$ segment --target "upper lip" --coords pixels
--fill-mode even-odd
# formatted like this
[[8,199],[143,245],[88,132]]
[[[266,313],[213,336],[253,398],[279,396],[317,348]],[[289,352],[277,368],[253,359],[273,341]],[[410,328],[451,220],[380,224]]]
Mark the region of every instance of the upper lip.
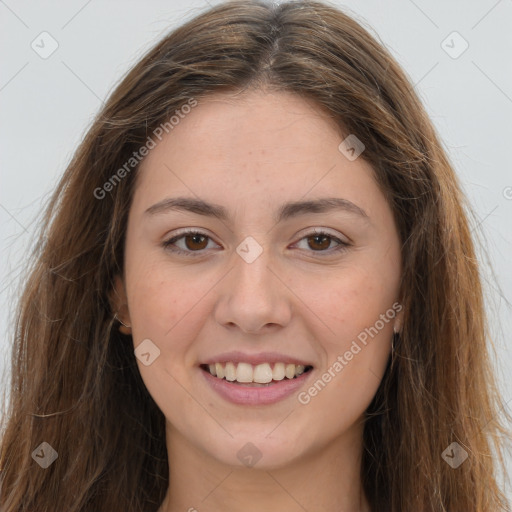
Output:
[[222,353],[204,360],[201,364],[209,365],[210,364],[231,362],[236,363],[243,362],[254,365],[265,363],[276,363],[281,362],[287,364],[293,364],[307,366],[312,366],[310,363],[294,356],[291,356],[275,352],[263,352],[250,354],[239,351],[231,351]]

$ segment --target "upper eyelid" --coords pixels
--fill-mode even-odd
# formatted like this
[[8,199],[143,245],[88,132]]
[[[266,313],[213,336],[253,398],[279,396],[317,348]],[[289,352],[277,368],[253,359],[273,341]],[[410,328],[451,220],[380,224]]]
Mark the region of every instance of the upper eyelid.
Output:
[[[305,236],[317,233],[321,234],[324,233],[329,235],[335,238],[345,238],[350,241],[349,237],[343,234],[339,233],[332,233],[331,228],[311,227],[301,229],[296,236]],[[199,234],[207,237],[215,241],[215,237],[206,232],[201,228],[189,227],[191,228],[183,228],[179,229],[171,236],[166,239],[169,240],[189,234]]]
[[[345,235],[340,235],[332,233],[329,228],[313,227],[315,228],[305,228],[295,235],[299,237],[296,243],[301,241],[308,236],[312,236],[315,234],[323,234],[328,236],[334,240],[338,241],[340,245],[351,246],[351,240]],[[205,232],[200,228],[183,228],[164,241],[164,244],[170,244],[171,240],[174,243],[179,240],[188,235],[192,235],[197,234],[206,237],[218,245],[220,245],[212,236]],[[184,251],[183,249],[177,248],[179,250],[192,253],[195,252],[199,253],[203,251]],[[348,241],[342,240],[347,237]],[[317,251],[320,252],[328,252],[326,251]]]
[[191,227],[193,228],[183,228],[179,230],[171,236],[166,237],[166,241],[169,241],[174,239],[178,239],[188,235],[198,234],[206,237],[214,241],[215,241],[214,237],[209,234],[201,229],[202,228],[197,228]]

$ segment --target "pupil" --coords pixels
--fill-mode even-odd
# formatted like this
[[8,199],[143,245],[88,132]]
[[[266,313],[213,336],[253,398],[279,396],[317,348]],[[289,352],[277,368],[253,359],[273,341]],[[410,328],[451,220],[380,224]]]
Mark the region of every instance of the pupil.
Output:
[[[201,238],[206,239],[206,237],[205,236],[200,234],[195,234],[197,235],[190,235],[187,237],[187,241],[190,239],[192,239],[196,241],[192,242],[193,244],[197,242],[197,243],[201,243],[196,240]],[[197,250],[197,247],[190,247],[188,243],[187,244],[187,248],[191,249],[196,248]],[[199,247],[201,249],[205,247]]]
[[[314,240],[322,239],[326,241],[327,241],[327,245],[323,244],[319,244],[323,246],[320,248],[324,249],[328,247],[329,245],[329,237],[325,235],[316,235],[312,237]],[[317,243],[316,241],[315,243]]]
[[[330,243],[329,239],[330,237],[326,235],[315,235],[310,237],[310,240],[313,239],[315,244],[319,244],[321,247],[318,249],[325,249],[329,247]],[[200,249],[204,248],[204,240],[206,240],[206,236],[199,234],[195,235],[189,235],[187,238],[187,248],[192,249],[192,248],[188,242],[191,238],[193,240],[192,244],[202,244],[198,239],[203,239],[203,246],[198,248]],[[318,241],[323,239],[324,243]],[[194,247],[197,249],[198,247]]]

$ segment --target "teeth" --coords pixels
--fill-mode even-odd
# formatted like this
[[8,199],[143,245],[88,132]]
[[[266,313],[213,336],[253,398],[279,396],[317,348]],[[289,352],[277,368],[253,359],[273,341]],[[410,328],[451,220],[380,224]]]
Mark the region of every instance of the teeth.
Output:
[[237,380],[236,379],[236,369],[233,363],[232,362],[228,362],[225,367],[225,376],[226,380],[231,381]]
[[236,370],[236,381],[243,383],[248,383],[253,382],[253,370],[251,365],[246,363],[239,363]]
[[304,373],[305,369],[304,365],[287,364],[280,362],[274,364],[272,369],[271,363],[264,363],[253,366],[250,364],[242,362],[236,364],[231,361],[226,363],[217,363],[208,365],[209,373],[221,379],[225,378],[228,381],[236,381],[240,383],[255,383],[266,384],[275,381],[279,381],[285,378],[292,379],[299,376]]
[[295,373],[295,365],[293,364],[287,364],[285,368],[285,375],[288,379],[292,379],[294,377]]
[[273,377],[273,373],[271,368],[268,363],[258,364],[254,369],[253,376],[253,382],[260,383],[268,383],[272,381]]
[[285,375],[285,367],[284,363],[275,363],[272,374],[273,380],[279,381],[284,379]]
[[224,371],[224,367],[222,364],[218,363],[215,364],[216,372],[216,376],[221,379],[224,378],[225,374]]

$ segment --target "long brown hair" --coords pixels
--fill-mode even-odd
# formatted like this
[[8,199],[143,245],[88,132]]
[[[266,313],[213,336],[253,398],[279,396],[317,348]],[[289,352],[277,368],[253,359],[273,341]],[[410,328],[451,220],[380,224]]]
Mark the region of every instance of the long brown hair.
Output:
[[[125,230],[138,166],[125,166],[158,126],[184,105],[212,93],[264,86],[298,94],[324,108],[347,134],[354,134],[366,145],[362,156],[374,167],[376,178],[392,209],[402,242],[403,266],[401,288],[404,322],[381,385],[366,415],[361,480],[373,511],[413,512],[492,512],[508,510],[505,498],[497,483],[504,429],[497,416],[502,407],[492,371],[489,339],[478,267],[468,221],[469,210],[452,167],[433,126],[408,79],[388,51],[352,18],[324,2],[294,1],[278,5],[246,0],[223,3],[185,23],[152,48],[118,85],[94,121],[46,206],[40,235],[17,308],[9,402],[0,449],[2,512],[65,510],[71,512],[154,511],[161,504],[169,482],[164,417],[148,393],[138,372],[131,338],[118,332],[110,301],[114,277],[123,271]],[[31,455],[45,441],[59,454],[56,461],[43,470]],[[455,470],[441,454],[455,442],[469,454]]]

